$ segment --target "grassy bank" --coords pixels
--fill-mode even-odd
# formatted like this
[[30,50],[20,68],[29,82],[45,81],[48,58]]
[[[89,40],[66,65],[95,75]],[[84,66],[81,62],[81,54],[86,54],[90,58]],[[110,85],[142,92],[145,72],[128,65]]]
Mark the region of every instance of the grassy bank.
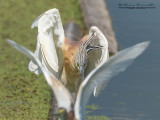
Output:
[[28,71],[28,66],[29,60],[14,49],[6,43],[6,39],[11,39],[15,41],[20,44],[21,44],[34,51],[36,45],[37,29],[31,30],[30,27],[35,18],[48,9],[55,8],[59,9],[62,18],[63,24],[67,23],[70,21],[74,21],[79,24],[83,28],[82,20],[78,6],[78,2],[75,0],[34,0],[36,1],[30,0],[1,0],[0,3],[0,62],[0,120],[45,120],[48,118],[50,106],[51,96],[51,91],[49,87],[45,81],[43,75],[38,76]]

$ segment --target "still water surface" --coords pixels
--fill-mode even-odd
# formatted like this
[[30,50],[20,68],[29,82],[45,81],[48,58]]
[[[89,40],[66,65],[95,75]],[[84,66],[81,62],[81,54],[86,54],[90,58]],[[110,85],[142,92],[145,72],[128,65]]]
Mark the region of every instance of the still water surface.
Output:
[[[121,49],[123,49],[143,41],[151,41],[151,44],[147,50],[139,57],[136,60],[126,71],[113,78],[108,86],[99,97],[95,99],[93,96],[90,100],[90,104],[96,104],[103,108],[92,113],[95,115],[106,115],[113,120],[160,120],[160,52],[159,54],[160,48],[160,0],[122,0],[107,0],[108,7],[112,18],[113,24],[117,39],[119,43]],[[154,4],[156,8],[150,9],[121,9],[117,6],[122,3],[123,4],[130,4],[134,5],[138,3],[143,4],[150,4],[150,3]]]

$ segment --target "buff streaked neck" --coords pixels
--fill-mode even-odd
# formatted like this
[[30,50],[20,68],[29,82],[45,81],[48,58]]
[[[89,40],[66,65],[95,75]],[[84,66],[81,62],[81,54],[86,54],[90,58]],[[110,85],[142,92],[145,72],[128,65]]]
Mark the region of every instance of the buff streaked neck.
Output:
[[[76,56],[79,49],[82,44],[88,37],[86,35],[84,38],[79,41],[73,41],[65,39],[64,44],[62,48],[64,55],[64,68],[63,72],[65,75],[64,79],[62,80],[67,87],[69,87],[69,88],[71,92],[75,92],[77,88],[77,83],[79,82],[80,76],[80,72],[77,67],[75,61]],[[67,80],[64,80],[65,79]]]
[[62,48],[64,55],[64,60],[65,60],[69,63],[70,63],[71,66],[69,67],[72,67],[74,70],[75,66],[76,68],[75,59],[80,47],[82,44],[83,43],[88,39],[88,35],[84,36],[80,41],[75,41],[69,40],[65,38],[64,44]]

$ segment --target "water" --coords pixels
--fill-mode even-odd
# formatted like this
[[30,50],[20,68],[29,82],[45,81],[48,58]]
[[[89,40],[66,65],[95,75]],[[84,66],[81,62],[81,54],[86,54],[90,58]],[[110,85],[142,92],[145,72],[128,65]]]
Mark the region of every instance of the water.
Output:
[[[106,115],[113,120],[160,120],[160,61],[160,52],[159,54],[160,46],[160,1],[158,0],[122,0],[107,0],[108,7],[112,18],[113,24],[117,39],[120,45],[120,48],[123,49],[143,41],[151,41],[149,48],[139,57],[136,60],[126,71],[113,78],[108,86],[98,98],[90,98],[90,104],[94,103],[95,104],[100,105],[102,109],[92,113],[95,115]],[[137,4],[150,4],[150,3],[154,4],[156,8],[152,9],[121,9],[117,7],[119,3],[125,4],[125,3],[133,5]]]

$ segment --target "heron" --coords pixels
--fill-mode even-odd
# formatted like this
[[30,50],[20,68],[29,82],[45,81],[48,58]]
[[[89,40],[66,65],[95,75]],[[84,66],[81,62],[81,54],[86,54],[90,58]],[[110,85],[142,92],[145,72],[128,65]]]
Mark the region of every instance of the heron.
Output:
[[[29,70],[37,74],[43,73],[48,84],[52,89],[56,99],[58,108],[61,109],[61,108],[66,110],[68,120],[85,120],[86,118],[85,107],[92,93],[97,96],[102,88],[106,86],[106,85],[112,77],[123,71],[149,46],[149,42],[143,42],[121,51],[115,55],[109,58],[108,49],[108,43],[102,32],[98,28],[94,26],[89,30],[89,34],[84,36],[80,41],[72,41],[65,38],[62,24],[59,12],[58,10],[54,8],[45,12],[37,18],[32,24],[31,28],[38,27],[37,45],[35,53],[33,53],[28,49],[22,46],[11,40],[8,40],[8,43],[20,52],[27,56],[31,60],[29,64]],[[76,95],[73,97],[72,93],[76,92]]]
[[143,52],[148,46],[150,42],[149,41],[140,43],[131,47],[122,50],[115,55],[111,57],[106,61],[98,66],[88,74],[86,78],[84,79],[80,85],[76,96],[76,100],[74,101],[71,95],[71,93],[62,82],[55,77],[51,72],[49,72],[48,68],[46,68],[45,64],[42,64],[42,63],[38,57],[28,49],[22,46],[11,40],[8,40],[8,43],[20,52],[27,56],[30,59],[39,66],[44,75],[46,80],[48,84],[52,89],[55,95],[58,105],[58,109],[62,108],[66,110],[67,116],[67,117],[62,119],[67,120],[86,120],[86,115],[85,108],[86,110],[86,105],[95,87],[101,84],[103,84],[109,81],[112,77],[125,70],[139,55],[143,53]]
[[[103,34],[96,26],[92,26],[89,31],[89,34],[85,35],[80,41],[75,41],[69,40],[65,37],[62,23],[59,11],[55,8],[53,8],[40,15],[40,16],[36,18],[31,27],[31,28],[38,27],[37,46],[36,50],[33,54],[38,57],[51,74],[52,74],[59,80],[68,88],[70,92],[75,93],[76,93],[80,84],[84,79],[94,68],[103,63],[109,58],[108,47],[108,42],[104,35]],[[40,68],[37,64],[32,61],[29,64],[29,70],[35,72],[35,74],[37,74],[41,73],[41,69]],[[98,96],[98,91],[100,91],[102,85],[98,85],[100,86],[96,88],[94,94]]]

